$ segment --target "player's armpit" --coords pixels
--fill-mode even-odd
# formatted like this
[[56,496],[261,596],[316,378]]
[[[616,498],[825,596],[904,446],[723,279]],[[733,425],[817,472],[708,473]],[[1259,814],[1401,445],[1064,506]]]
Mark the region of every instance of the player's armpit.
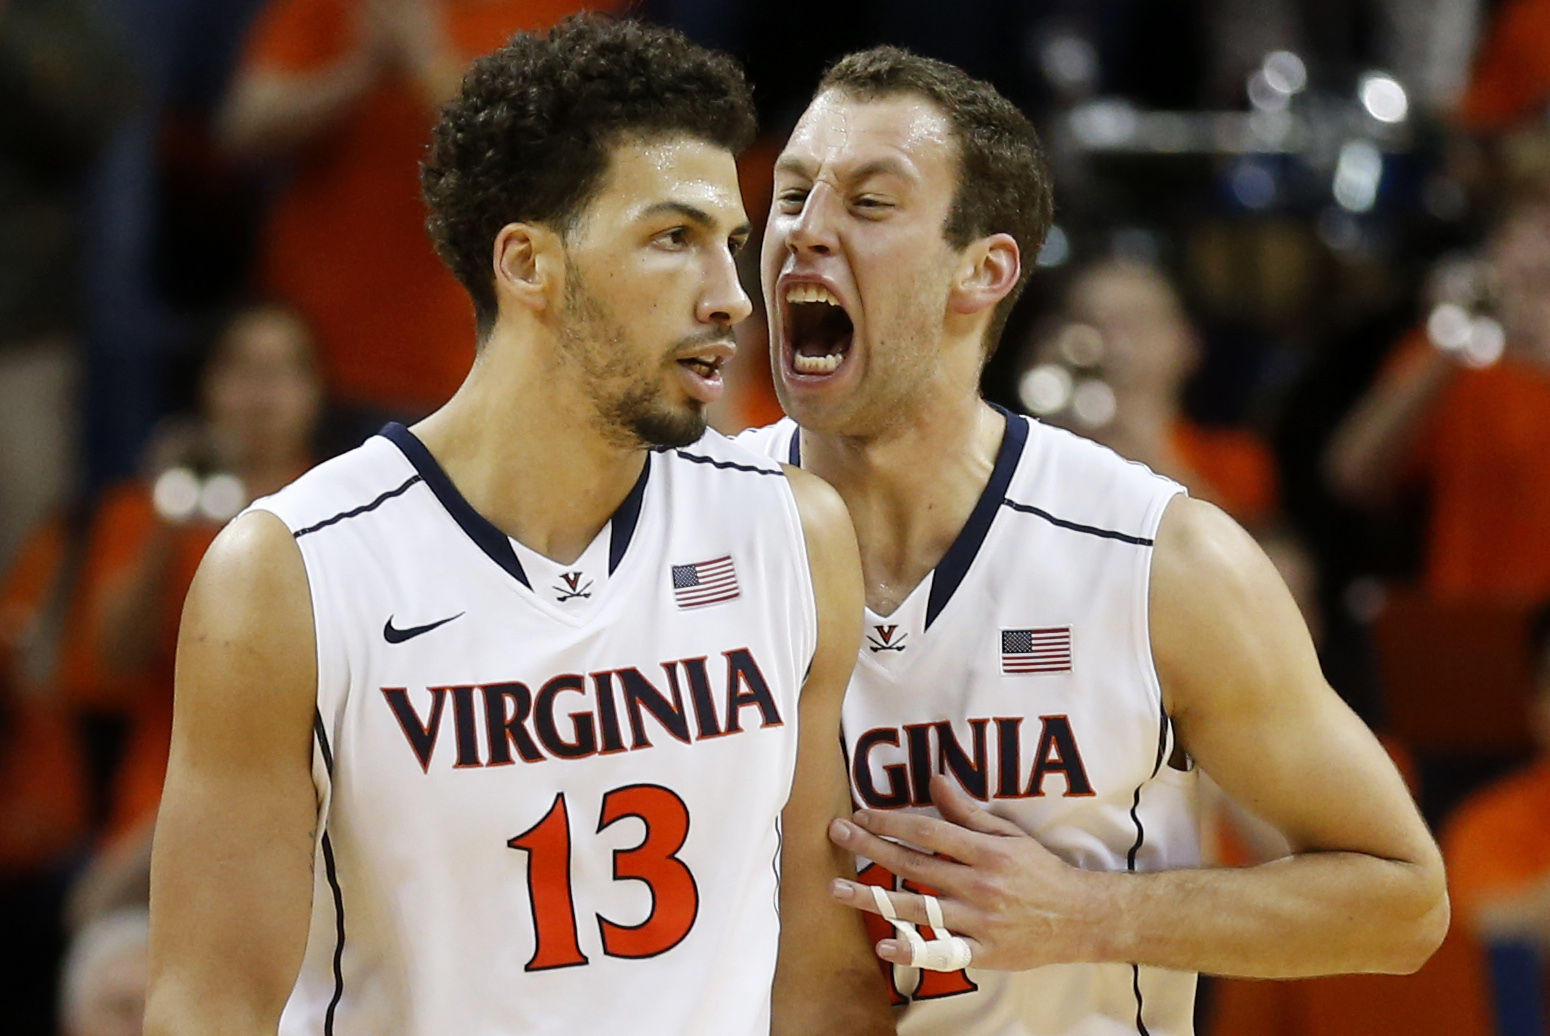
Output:
[[[1295,855],[1257,867],[1180,875],[1169,882],[1136,886],[1136,939],[1149,932],[1152,949],[1139,960],[1234,974],[1273,977],[1351,971],[1413,971],[1428,958],[1446,930],[1448,911],[1441,857],[1396,769],[1373,735],[1325,682],[1303,618],[1267,557],[1238,525],[1211,505],[1180,497],[1169,505],[1156,538],[1149,609],[1153,652],[1167,707],[1185,749],[1228,795],[1283,833]],[[1191,910],[1195,917],[1165,932]],[[1162,906],[1162,895],[1176,897],[1172,906]]]
[[273,1032],[303,959],[311,904],[314,832],[318,807],[311,771],[316,665],[312,610],[302,559],[288,530],[272,515],[260,512],[241,516],[223,531],[204,558],[186,601],[178,644],[173,737],[152,856],[150,978],[146,1033]]
[[864,603],[858,555],[850,520],[837,493],[812,475],[786,468],[801,513],[815,595],[818,629],[817,648],[801,695],[798,752],[793,789],[782,815],[781,945],[774,987],[772,1032],[780,1036],[893,1033],[894,1027],[885,989],[860,916],[834,900],[828,889],[833,877],[855,877],[853,856],[830,842],[826,833],[831,819],[849,815],[851,807],[840,739],[840,704],[860,647]]

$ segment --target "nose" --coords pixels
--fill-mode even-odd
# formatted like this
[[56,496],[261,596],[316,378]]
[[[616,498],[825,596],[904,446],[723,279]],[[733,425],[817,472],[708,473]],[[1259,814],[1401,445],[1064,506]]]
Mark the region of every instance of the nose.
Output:
[[747,318],[752,313],[752,304],[741,283],[735,258],[729,251],[720,251],[712,260],[712,269],[708,271],[705,287],[696,309],[696,318],[703,323],[723,325],[729,327]]
[[834,235],[834,222],[830,210],[834,200],[833,193],[825,183],[815,183],[803,201],[802,209],[794,217],[787,237],[788,247],[796,254],[809,253],[827,256],[836,250],[837,244]]

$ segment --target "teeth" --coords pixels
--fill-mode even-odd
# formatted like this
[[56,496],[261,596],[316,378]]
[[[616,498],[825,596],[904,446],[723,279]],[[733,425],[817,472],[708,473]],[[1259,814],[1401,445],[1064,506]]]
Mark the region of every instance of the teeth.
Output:
[[840,307],[840,301],[823,285],[811,283],[799,283],[789,286],[787,294],[787,301],[791,303],[824,303],[831,306]]
[[793,356],[793,367],[798,373],[807,374],[825,374],[834,372],[839,367],[843,360],[843,356],[839,354],[832,354],[820,356],[808,356],[797,354]]

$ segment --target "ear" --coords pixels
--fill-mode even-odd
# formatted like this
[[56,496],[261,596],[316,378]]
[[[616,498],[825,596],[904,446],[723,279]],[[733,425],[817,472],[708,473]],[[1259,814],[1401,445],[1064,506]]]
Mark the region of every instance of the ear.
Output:
[[562,290],[565,265],[563,244],[558,234],[546,226],[532,223],[511,223],[501,228],[494,242],[492,253],[494,282],[498,303],[519,305],[536,313],[552,307]]
[[1020,253],[1017,243],[1009,234],[997,233],[971,243],[964,251],[949,297],[949,305],[954,312],[967,315],[977,313],[993,307],[1009,294],[1016,285],[1021,271]]

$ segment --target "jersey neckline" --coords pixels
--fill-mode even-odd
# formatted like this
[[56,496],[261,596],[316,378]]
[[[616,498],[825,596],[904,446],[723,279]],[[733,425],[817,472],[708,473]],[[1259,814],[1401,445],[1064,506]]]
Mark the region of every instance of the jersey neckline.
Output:
[[[477,546],[500,567],[529,590],[533,589],[506,534],[486,519],[463,497],[431,453],[412,431],[399,422],[390,422],[378,433],[395,445],[411,464],[444,509]],[[637,527],[652,463],[649,451],[639,478],[609,520],[608,573],[612,575],[624,558]]]
[[[1005,428],[991,474],[967,520],[950,546],[923,582],[929,581],[930,587],[923,627],[927,630],[947,604],[965,577],[983,542],[1005,497],[1028,437],[1028,423],[995,402],[985,402],[1004,418]],[[794,426],[788,449],[788,463],[801,467],[800,426]],[[890,616],[882,616],[868,610],[868,614],[885,620]],[[906,601],[918,591],[918,587],[905,597]],[[895,608],[889,615],[896,615],[901,608]]]

